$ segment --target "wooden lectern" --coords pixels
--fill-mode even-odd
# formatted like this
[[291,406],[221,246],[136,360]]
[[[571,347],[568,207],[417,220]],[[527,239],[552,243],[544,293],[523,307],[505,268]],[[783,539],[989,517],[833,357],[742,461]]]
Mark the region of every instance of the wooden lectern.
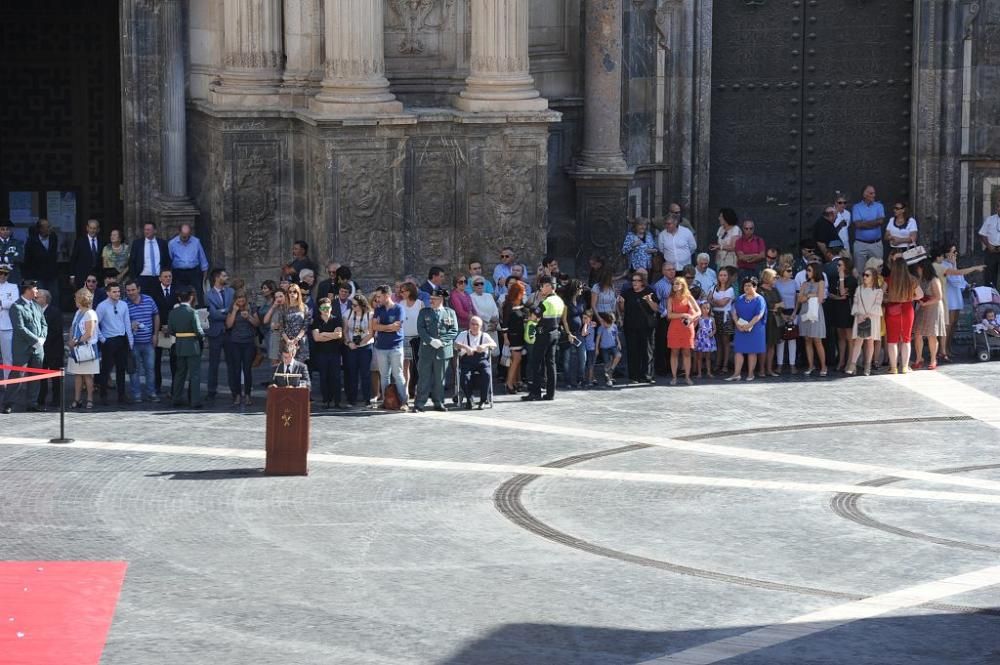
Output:
[[306,388],[292,387],[270,387],[267,392],[266,411],[266,452],[265,475],[308,475],[307,458],[309,447],[310,425],[310,390]]

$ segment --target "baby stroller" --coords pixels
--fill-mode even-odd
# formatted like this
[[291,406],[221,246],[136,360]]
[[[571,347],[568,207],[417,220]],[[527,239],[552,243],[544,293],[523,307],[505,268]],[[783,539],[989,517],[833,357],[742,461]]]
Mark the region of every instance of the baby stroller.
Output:
[[972,301],[975,323],[973,327],[973,351],[976,358],[981,361],[988,361],[1000,354],[1000,338],[990,334],[982,322],[986,317],[988,311],[994,311],[1000,320],[1000,292],[989,286],[980,286],[972,289]]

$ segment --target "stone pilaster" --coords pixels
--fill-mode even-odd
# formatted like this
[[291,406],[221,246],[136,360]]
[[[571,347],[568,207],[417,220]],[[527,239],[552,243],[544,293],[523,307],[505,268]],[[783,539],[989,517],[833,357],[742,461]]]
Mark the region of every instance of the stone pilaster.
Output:
[[282,77],[283,58],[282,39],[282,0],[224,0],[224,41],[223,68],[219,78],[212,87],[212,101],[219,105],[250,107],[273,105],[277,102],[276,96]]
[[604,172],[619,172],[627,170],[621,147],[621,122],[623,47],[622,43],[623,23],[622,0],[585,0],[585,43],[584,144],[578,169],[582,170]]
[[535,111],[548,109],[548,103],[539,93],[529,72],[529,0],[472,0],[472,25],[470,74],[466,82],[466,88],[455,102],[458,109],[476,112]]
[[193,222],[198,213],[188,197],[187,184],[186,119],[185,92],[184,21],[182,0],[163,0],[161,4],[161,32],[163,60],[162,91],[162,142],[161,149],[162,183],[156,204],[157,216],[163,229],[170,230],[185,222]]
[[310,101],[310,108],[320,114],[339,117],[402,113],[402,105],[389,90],[389,83],[385,76],[384,53],[384,0],[325,0],[325,74],[320,92]]
[[[622,0],[586,0],[584,57],[585,61],[584,124],[584,143],[582,152],[571,174],[576,183],[577,237],[580,243],[591,248],[612,264],[620,259],[620,249],[626,226],[628,188],[632,182],[633,172],[626,164],[621,145],[622,74],[623,60],[623,13]],[[585,272],[586,256],[579,256],[577,270]]]

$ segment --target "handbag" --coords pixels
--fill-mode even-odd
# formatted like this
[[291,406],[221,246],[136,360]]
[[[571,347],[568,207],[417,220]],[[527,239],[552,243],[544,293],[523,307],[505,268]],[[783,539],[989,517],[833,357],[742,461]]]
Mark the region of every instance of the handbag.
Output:
[[79,364],[95,360],[96,356],[95,346],[91,344],[84,344],[73,347],[71,354],[74,361]]
[[509,346],[504,346],[500,356],[499,365],[505,367],[509,367],[511,363],[511,350]]
[[783,326],[781,337],[783,341],[797,340],[800,337],[799,325],[791,321],[786,321]]
[[871,337],[872,333],[872,323],[871,319],[866,319],[857,323],[857,338],[867,338]]
[[384,392],[384,398],[382,404],[382,408],[389,410],[399,410],[401,406],[401,400],[397,390],[395,384],[390,382]]
[[[96,346],[93,344],[75,345],[71,350],[71,356],[76,363],[80,364],[91,361],[96,360]],[[81,336],[79,332],[80,313],[78,311],[73,319],[72,325],[72,339],[75,341],[79,340]]]
[[819,318],[819,304],[818,297],[809,297],[806,311],[800,317],[802,321],[809,322],[816,322]]

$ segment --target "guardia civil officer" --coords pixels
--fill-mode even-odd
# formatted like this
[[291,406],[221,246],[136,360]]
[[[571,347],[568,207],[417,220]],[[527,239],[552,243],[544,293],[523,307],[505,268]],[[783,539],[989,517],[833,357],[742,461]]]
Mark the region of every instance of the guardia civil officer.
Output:
[[[531,383],[528,395],[522,397],[522,401],[533,401],[541,399],[554,400],[556,385],[556,353],[562,329],[566,332],[571,342],[575,339],[570,332],[564,315],[566,308],[564,301],[555,293],[556,277],[544,277],[540,284],[540,304],[541,316],[534,345],[530,354],[531,370]],[[546,390],[543,398],[542,394],[543,381]]]
[[446,289],[435,288],[429,295],[430,306],[422,308],[418,314],[417,329],[421,343],[418,365],[418,384],[413,409],[418,412],[424,411],[427,399],[431,398],[435,411],[446,411],[444,404],[445,372],[454,354],[454,341],[458,333],[457,316],[454,310],[445,306],[449,294]]

